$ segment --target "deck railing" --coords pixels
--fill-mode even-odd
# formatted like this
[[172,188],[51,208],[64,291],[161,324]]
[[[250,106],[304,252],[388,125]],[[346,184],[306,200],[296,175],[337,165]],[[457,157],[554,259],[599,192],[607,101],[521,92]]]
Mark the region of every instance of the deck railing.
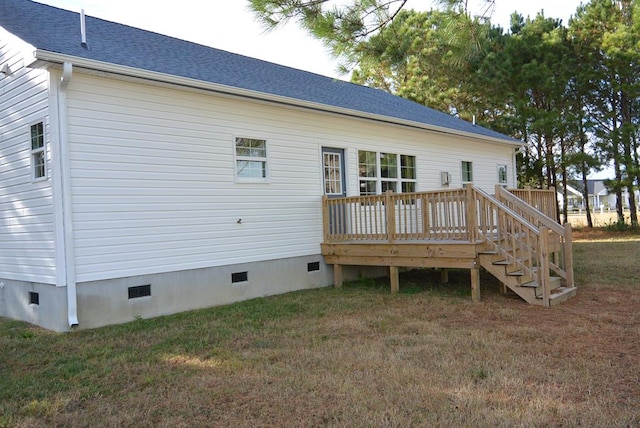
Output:
[[397,194],[390,191],[382,195],[330,198],[325,197],[323,201],[324,235],[325,242],[363,241],[381,241],[386,242],[420,240],[469,240],[466,216],[466,191],[462,189],[452,190]]
[[479,189],[469,187],[468,190],[473,193],[478,215],[478,234],[486,250],[493,251],[503,259],[507,269],[511,272],[518,272],[523,283],[533,281],[538,283],[541,289],[544,306],[549,306],[551,292],[549,271],[548,230],[545,226],[539,228],[525,219],[490,195]]
[[[572,232],[571,225],[567,223],[563,226],[558,223],[551,217],[542,213],[535,209],[518,196],[519,192],[512,189],[508,190],[496,185],[495,196],[500,202],[531,223],[539,229],[544,228],[548,229],[549,268],[565,280],[569,288],[574,286],[572,254]],[[535,192],[535,198],[542,204],[555,207],[555,199],[553,205],[550,202],[550,195],[555,198],[555,191],[545,191],[524,189],[522,192]]]
[[[558,215],[557,197],[555,189],[551,188],[547,190],[543,189],[536,189],[527,188],[523,189],[506,189],[510,193],[525,202],[550,218],[555,220],[559,218]],[[503,188],[500,186],[502,190],[506,190]]]
[[510,272],[519,272],[523,281],[536,281],[541,287],[544,306],[550,306],[550,271],[555,272],[566,281],[568,287],[573,287],[571,232],[570,226],[561,226],[551,218],[528,205],[511,192],[497,187],[495,197],[469,184],[462,189],[396,194],[390,191],[382,195],[374,195],[351,197],[323,198],[324,243],[374,242],[387,243],[427,240],[467,242],[484,246],[485,250],[499,254]]

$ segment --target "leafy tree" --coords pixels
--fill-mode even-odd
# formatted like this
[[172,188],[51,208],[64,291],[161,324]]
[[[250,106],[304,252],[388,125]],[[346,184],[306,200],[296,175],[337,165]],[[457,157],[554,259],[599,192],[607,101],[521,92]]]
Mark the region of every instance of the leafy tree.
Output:
[[570,23],[570,33],[577,46],[582,47],[578,52],[581,61],[588,65],[587,108],[591,124],[591,132],[597,137],[599,146],[608,160],[613,163],[615,178],[608,183],[617,196],[616,209],[619,223],[625,223],[622,197],[623,189],[628,191],[632,225],[637,226],[638,222],[634,190],[639,177],[637,141],[638,125],[638,101],[640,97],[640,36],[638,32],[640,17],[640,2],[633,0],[593,0],[588,4],[580,7],[575,18]]
[[[350,53],[344,56],[347,64],[342,67],[353,70],[351,79],[355,82],[382,89],[436,109],[458,115],[469,120],[482,109],[478,108],[478,98],[470,90],[469,86],[472,79],[472,67],[470,61],[459,61],[459,57],[446,32],[441,29],[451,21],[451,16],[446,13],[438,11],[424,12],[402,11],[394,21],[376,34],[354,46]],[[488,28],[490,24],[483,24]]]
[[[533,20],[514,13],[507,33],[489,23],[494,0],[485,0],[486,10],[475,16],[471,16],[466,0],[438,0],[439,9],[424,13],[406,10],[406,0],[347,0],[340,2],[325,0],[249,0],[252,8],[266,26],[271,29],[288,20],[294,20],[318,39],[322,40],[341,61],[342,71],[352,71],[352,80],[385,90],[469,120],[476,116],[481,124],[528,142],[524,154],[518,155],[521,183],[543,187],[562,185],[566,192],[568,181],[575,175],[582,181],[585,201],[588,207],[587,175],[600,167],[602,158],[612,162],[616,173],[610,185],[618,195],[617,209],[620,221],[624,221],[622,206],[623,188],[631,195],[640,180],[640,0],[592,0],[579,8],[566,29],[559,20],[539,14]],[[628,202],[632,210],[632,223],[637,224],[635,200],[632,196]]]
[[[332,0],[249,0],[250,7],[259,19],[268,29],[272,29],[285,22],[293,20],[315,37],[324,42],[337,57],[350,50],[352,46],[379,32],[392,22],[406,6],[407,0],[352,0],[336,5]],[[461,20],[457,20],[458,28],[452,28],[451,34],[459,35],[461,30],[472,36],[476,33],[473,23],[488,19],[493,10],[494,0],[482,0],[486,5],[481,16],[469,19],[464,27]],[[436,4],[455,15],[468,15],[468,0],[435,0]],[[429,0],[425,0],[425,4],[430,3]]]

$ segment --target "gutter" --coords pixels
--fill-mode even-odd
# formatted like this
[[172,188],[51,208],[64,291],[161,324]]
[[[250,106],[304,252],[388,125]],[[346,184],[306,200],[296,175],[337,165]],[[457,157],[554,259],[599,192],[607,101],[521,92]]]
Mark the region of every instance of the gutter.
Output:
[[224,94],[304,108],[322,112],[335,113],[346,116],[372,120],[379,122],[400,125],[418,129],[428,130],[440,133],[490,142],[515,146],[523,146],[522,142],[486,136],[463,131],[458,131],[435,125],[428,125],[423,123],[349,109],[272,94],[214,83],[131,67],[57,53],[44,50],[36,49],[33,54],[35,60],[26,66],[33,67],[41,67],[48,63],[62,64],[66,63],[73,63],[75,67],[104,72],[186,87]]

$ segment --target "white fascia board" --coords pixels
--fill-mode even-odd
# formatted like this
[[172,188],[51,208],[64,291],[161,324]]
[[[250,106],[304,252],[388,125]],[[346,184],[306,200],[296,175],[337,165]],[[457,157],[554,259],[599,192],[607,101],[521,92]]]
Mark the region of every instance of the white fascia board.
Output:
[[567,185],[567,190],[571,193],[572,193],[577,196],[582,196],[582,193],[576,189],[571,186]]
[[516,141],[511,141],[432,125],[381,115],[374,114],[281,96],[188,78],[99,61],[46,51],[37,49],[34,53],[35,61],[29,66],[36,67],[46,67],[47,63],[61,64],[65,62],[71,62],[75,67],[127,76],[193,88],[282,104],[366,119],[416,128],[468,138],[517,147],[521,147],[524,143]]

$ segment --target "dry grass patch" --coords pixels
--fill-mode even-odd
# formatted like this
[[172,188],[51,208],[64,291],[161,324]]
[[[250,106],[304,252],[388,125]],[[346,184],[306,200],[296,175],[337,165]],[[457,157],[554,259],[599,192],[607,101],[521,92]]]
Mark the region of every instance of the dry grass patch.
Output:
[[440,285],[438,271],[415,271],[402,273],[400,295],[390,295],[386,281],[361,281],[342,288],[307,291],[84,332],[53,334],[23,323],[0,320],[0,426],[32,427],[67,426],[342,426],[639,426],[638,398],[640,394],[640,291],[634,262],[613,280],[601,273],[606,259],[618,269],[638,259],[640,240],[614,242],[577,242],[575,246],[579,292],[576,298],[554,309],[529,306],[511,295],[499,295],[497,283],[483,274],[482,303],[471,304],[468,271],[450,272],[450,285]]

